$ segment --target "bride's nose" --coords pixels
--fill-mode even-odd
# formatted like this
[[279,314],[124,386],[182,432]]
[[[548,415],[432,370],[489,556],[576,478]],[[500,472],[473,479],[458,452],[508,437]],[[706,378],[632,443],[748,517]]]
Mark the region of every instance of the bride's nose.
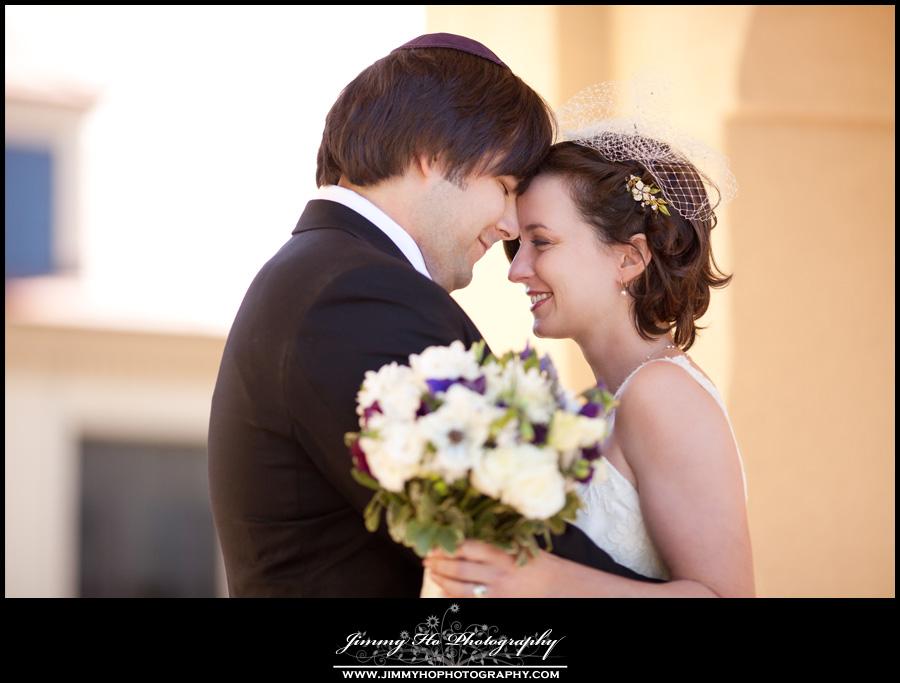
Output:
[[534,275],[531,260],[527,254],[527,250],[522,248],[521,243],[511,263],[508,273],[508,278],[511,282],[518,283],[524,283],[526,280]]

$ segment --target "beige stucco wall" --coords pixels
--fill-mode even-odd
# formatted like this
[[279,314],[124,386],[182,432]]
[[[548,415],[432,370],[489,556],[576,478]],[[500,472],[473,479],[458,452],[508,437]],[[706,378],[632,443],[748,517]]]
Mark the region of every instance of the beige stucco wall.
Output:
[[[694,355],[725,392],[747,465],[750,490],[750,514],[759,592],[765,596],[894,596],[894,258],[894,89],[894,9],[889,7],[496,7],[438,6],[428,8],[428,30],[460,32],[482,39],[556,107],[584,85],[653,68],[679,83],[673,115],[677,124],[728,153],[740,184],[739,198],[724,210],[713,243],[721,266],[735,273],[734,285],[716,295]],[[91,319],[78,324],[76,312],[23,321],[11,308],[8,288],[5,354],[5,595],[69,596],[77,594],[78,440],[84,435],[204,442],[209,402],[225,335],[176,334],[173,327],[148,324],[149,332],[122,332]],[[532,320],[521,288],[508,283],[503,253],[496,248],[477,266],[474,284],[457,295],[497,351],[523,345]],[[591,382],[585,363],[571,343],[539,341],[539,348],[553,353],[568,385],[578,389]],[[235,306],[240,298],[218,282],[218,297]],[[252,226],[279,225],[278,221],[260,218],[255,207]],[[54,310],[76,303],[53,294]],[[117,194],[101,183],[93,190],[104,197]],[[247,234],[243,223],[221,231]],[[241,288],[248,278],[228,271]],[[184,236],[200,229],[187,220]],[[285,195],[281,189],[267,193],[269,199]]]
[[[549,6],[519,7],[431,6],[428,13],[429,30],[460,32],[484,41],[556,107],[586,84],[654,72],[674,83],[672,122],[726,152],[740,184],[738,199],[722,210],[713,243],[719,265],[736,275],[732,287],[716,293],[703,323],[708,325],[692,353],[725,393],[746,463],[750,492],[749,506],[758,590],[762,596],[894,596],[894,150],[894,7],[785,7]],[[531,325],[523,293],[505,280],[507,265],[501,253],[491,253],[477,269],[473,286],[456,295],[496,349],[521,345]],[[567,342],[537,342],[557,357],[566,381],[580,389],[592,380],[576,348]]]

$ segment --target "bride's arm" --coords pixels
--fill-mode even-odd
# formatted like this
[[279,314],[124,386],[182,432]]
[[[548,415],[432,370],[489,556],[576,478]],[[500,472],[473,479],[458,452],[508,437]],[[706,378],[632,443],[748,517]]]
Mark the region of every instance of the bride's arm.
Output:
[[635,376],[617,412],[616,423],[617,436],[629,465],[636,477],[642,513],[649,534],[661,558],[670,571],[673,583],[690,582],[714,595],[725,597],[751,597],[755,595],[751,547],[740,461],[726,417],[711,395],[680,369],[667,363],[654,363]]
[[630,385],[616,416],[617,438],[636,477],[644,520],[656,548],[672,575],[671,582],[651,584],[616,576],[542,552],[522,568],[515,567],[512,558],[501,550],[479,542],[466,542],[452,559],[438,552],[426,559],[426,564],[449,597],[471,597],[474,584],[483,583],[489,588],[488,596],[607,597],[753,597],[755,593],[750,542],[739,459],[725,418],[714,399],[680,369],[661,363],[644,369]]

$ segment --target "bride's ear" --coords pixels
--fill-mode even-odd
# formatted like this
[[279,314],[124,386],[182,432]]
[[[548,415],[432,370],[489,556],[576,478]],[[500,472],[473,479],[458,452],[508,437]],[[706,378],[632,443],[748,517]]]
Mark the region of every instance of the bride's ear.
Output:
[[632,237],[627,245],[618,245],[618,263],[622,282],[629,282],[643,273],[652,259],[652,255],[644,233],[638,233]]

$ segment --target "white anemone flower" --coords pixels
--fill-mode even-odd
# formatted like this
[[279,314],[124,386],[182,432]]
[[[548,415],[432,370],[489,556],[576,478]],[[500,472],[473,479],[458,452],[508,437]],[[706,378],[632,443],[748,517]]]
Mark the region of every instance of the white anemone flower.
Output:
[[487,401],[483,396],[457,384],[449,388],[444,398],[444,404],[435,411],[419,419],[420,432],[436,448],[428,467],[447,481],[452,482],[466,475],[481,455],[485,443],[489,435],[490,423],[503,413]]

